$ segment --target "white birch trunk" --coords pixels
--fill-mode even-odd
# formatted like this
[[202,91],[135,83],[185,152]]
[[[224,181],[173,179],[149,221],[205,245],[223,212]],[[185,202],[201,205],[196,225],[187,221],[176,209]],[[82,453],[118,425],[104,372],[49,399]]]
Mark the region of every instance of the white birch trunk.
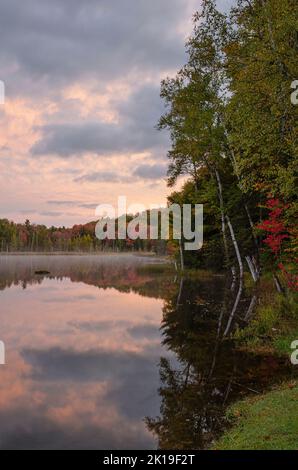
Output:
[[256,282],[259,280],[259,274],[255,267],[253,262],[250,256],[246,256],[246,260],[252,276],[255,283]]
[[184,258],[183,251],[182,242],[183,241],[179,240],[179,244],[180,256],[180,266],[182,271],[184,271]]
[[227,214],[226,217],[227,222],[230,232],[232,240],[237,258],[239,267],[239,273],[240,279],[243,279],[243,265],[242,260],[239,249],[238,243],[235,236],[234,230],[229,217]]
[[218,194],[220,206],[221,218],[222,233],[224,246],[226,262],[228,263],[229,259],[229,255],[228,244],[226,234],[225,213],[224,208],[223,193],[221,181],[218,170],[216,169],[215,168],[215,173],[217,182],[218,190]]

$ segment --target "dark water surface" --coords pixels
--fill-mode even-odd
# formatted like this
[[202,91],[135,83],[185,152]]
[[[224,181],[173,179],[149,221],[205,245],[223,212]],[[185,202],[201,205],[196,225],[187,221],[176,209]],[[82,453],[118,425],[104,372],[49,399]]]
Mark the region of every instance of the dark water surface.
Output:
[[[6,345],[6,365],[0,367],[0,449],[141,449],[168,448],[185,449],[206,448],[222,429],[224,409],[229,403],[249,393],[257,393],[292,372],[284,361],[268,356],[251,356],[237,351],[228,339],[222,339],[222,333],[228,323],[231,293],[224,275],[203,275],[197,279],[182,279],[174,274],[160,274],[151,259],[127,255],[77,256],[10,256],[0,255],[0,338]],[[236,321],[240,323],[249,304],[249,299],[244,300]]]

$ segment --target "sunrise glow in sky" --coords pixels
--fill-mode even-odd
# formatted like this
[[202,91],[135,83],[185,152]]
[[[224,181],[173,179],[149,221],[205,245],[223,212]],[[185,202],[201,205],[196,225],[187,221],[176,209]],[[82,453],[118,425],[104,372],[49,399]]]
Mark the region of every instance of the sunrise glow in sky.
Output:
[[[0,211],[1,217],[21,222],[28,218],[31,222],[67,226],[94,220],[94,208],[101,203],[116,204],[118,195],[126,195],[129,203],[164,204],[168,189],[165,181],[169,136],[154,129],[164,108],[159,95],[161,78],[173,76],[186,60],[184,44],[192,29],[192,15],[200,6],[200,0],[87,0],[29,0],[25,2],[0,0],[0,15],[1,21],[0,78],[6,85],[5,105],[0,105],[0,183],[1,188]],[[221,5],[225,8],[231,2],[222,0]]]

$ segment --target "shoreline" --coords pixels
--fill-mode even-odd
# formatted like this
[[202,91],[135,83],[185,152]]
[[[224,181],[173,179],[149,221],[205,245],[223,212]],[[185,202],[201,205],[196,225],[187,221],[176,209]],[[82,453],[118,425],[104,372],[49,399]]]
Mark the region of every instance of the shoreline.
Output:
[[255,397],[249,397],[243,400],[237,402],[230,406],[226,412],[226,418],[229,426],[219,439],[215,441],[211,449],[216,451],[233,450],[297,450],[298,424],[296,418],[297,409],[298,387],[296,379],[291,381],[273,388],[267,392]]
[[26,256],[57,256],[61,255],[66,256],[107,256],[105,255],[114,256],[129,255],[142,257],[159,258],[166,258],[166,255],[159,255],[155,253],[147,252],[133,252],[129,251],[125,252],[84,252],[80,251],[68,252],[61,251],[45,252],[34,251],[30,252],[25,252],[17,251],[15,252],[0,252],[0,256],[19,256],[17,255]]

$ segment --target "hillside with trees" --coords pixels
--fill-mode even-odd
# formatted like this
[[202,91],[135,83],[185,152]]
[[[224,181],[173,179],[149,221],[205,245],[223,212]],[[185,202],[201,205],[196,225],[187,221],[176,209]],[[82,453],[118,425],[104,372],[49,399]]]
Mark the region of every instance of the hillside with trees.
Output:
[[286,287],[297,290],[297,138],[298,106],[291,101],[292,83],[296,77],[298,44],[296,2],[292,0],[239,0],[229,14],[223,14],[216,9],[216,2],[212,0],[203,0],[202,11],[194,15],[194,32],[187,44],[188,61],[174,78],[168,78],[162,82],[161,94],[166,106],[166,111],[160,120],[158,128],[170,130],[172,145],[168,153],[169,160],[168,183],[172,188],[181,176],[188,177],[182,191],[175,191],[169,198],[170,203],[204,203],[204,247],[199,253],[185,253],[186,265],[223,268],[231,269],[234,275],[237,269],[241,285],[245,269],[251,272],[254,281],[258,281],[261,271],[270,271],[280,292]]

